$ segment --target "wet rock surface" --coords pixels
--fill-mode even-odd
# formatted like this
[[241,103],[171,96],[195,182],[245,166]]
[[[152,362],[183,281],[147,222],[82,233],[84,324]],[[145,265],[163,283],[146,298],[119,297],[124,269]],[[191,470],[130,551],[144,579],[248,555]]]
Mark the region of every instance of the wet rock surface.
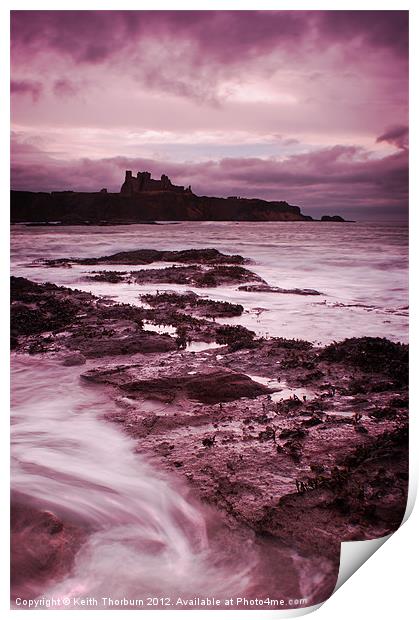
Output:
[[239,304],[234,304],[224,301],[216,301],[203,298],[191,291],[182,294],[171,291],[164,291],[154,295],[150,294],[142,295],[140,299],[155,308],[165,311],[174,309],[179,309],[189,314],[211,318],[240,316],[244,310],[243,306]]
[[90,275],[86,276],[86,280],[114,283],[125,282],[141,284],[176,284],[192,286],[202,288],[209,287],[215,287],[225,285],[236,285],[243,282],[254,281],[264,282],[261,278],[249,270],[239,266],[213,266],[189,265],[187,266],[173,266],[162,268],[126,272],[120,271],[102,271],[94,272]]
[[174,266],[158,269],[149,269],[131,272],[131,276],[138,284],[153,283],[164,283],[179,284],[200,287],[214,287],[222,285],[233,285],[251,281],[258,282],[264,282],[261,278],[246,268],[239,266],[231,266],[227,265],[204,267],[200,265],[193,265],[184,267]]
[[161,365],[156,366],[139,364],[131,366],[124,366],[113,369],[93,370],[81,375],[84,379],[99,383],[110,384],[129,394],[131,398],[143,398],[165,402],[172,402],[177,397],[183,395],[187,398],[203,403],[210,404],[227,402],[244,397],[252,398],[260,395],[270,393],[270,389],[254,381],[245,374],[239,373],[226,368],[218,367],[210,367],[206,364],[193,371],[188,370],[189,366],[173,368],[170,369],[170,374],[166,375]]
[[[42,262],[48,267],[70,267],[74,264],[87,265],[147,265],[157,262],[187,263],[187,266],[173,264],[168,267],[133,271],[109,270],[93,271],[86,278],[87,280],[117,284],[121,282],[144,284],[173,284],[188,285],[202,288],[226,285],[239,285],[237,290],[253,293],[271,293],[310,296],[320,296],[322,292],[309,288],[287,288],[271,286],[256,274],[241,266],[249,261],[240,255],[227,255],[212,248],[171,251],[162,251],[151,249],[144,249],[121,252],[101,257],[48,259]],[[191,298],[195,293],[187,292],[188,298],[179,296],[178,300],[180,307],[196,314],[198,304]],[[222,303],[226,311],[226,302],[219,302],[219,307],[214,316],[237,316],[237,309],[231,314],[220,314]],[[147,301],[154,306],[175,301],[167,299],[154,300],[151,296]],[[209,308],[206,314],[201,301],[199,316],[211,316]]]
[[74,354],[69,354],[64,356],[62,360],[62,365],[67,367],[72,366],[77,366],[86,364],[86,360],[85,356],[80,353],[72,353]]
[[142,249],[120,252],[111,255],[94,258],[68,258],[50,259],[45,261],[45,265],[54,266],[61,265],[64,263],[73,263],[85,265],[107,264],[134,265],[144,265],[156,262],[168,262],[204,264],[242,264],[247,261],[240,255],[227,255],[213,248],[205,248],[203,249],[191,249],[175,251],[147,249]]
[[242,266],[247,260],[239,255],[230,255],[224,254],[212,248],[172,251],[161,251],[150,249],[145,249],[122,252],[107,256],[91,258],[61,258],[44,260],[43,264],[50,267],[64,267],[71,268],[73,264],[88,265],[147,265],[157,262],[166,262],[181,263],[181,265],[174,264],[168,267],[130,271],[112,270],[103,270],[91,273],[85,278],[88,280],[118,284],[124,282],[143,284],[154,283],[168,283],[195,286],[200,288],[242,284],[248,282],[255,282],[266,285],[263,279],[256,274]]
[[[341,459],[328,475],[312,475],[304,482],[298,482],[299,492],[282,497],[275,506],[266,507],[265,512],[259,523],[261,529],[288,541],[293,540],[300,550],[310,554],[317,554],[328,557],[334,561],[337,569],[341,542],[379,538],[397,529],[403,519],[407,497],[407,429],[402,427],[379,435],[366,446],[359,446],[350,454]],[[307,536],[307,518],[311,520],[311,536]],[[308,517],[301,520],[302,511]]]
[[122,355],[143,352],[166,351],[177,348],[174,339],[167,335],[150,332],[143,329],[142,324],[144,313],[135,307],[122,304],[111,304],[88,293],[73,290],[51,284],[37,284],[23,278],[11,278],[11,330],[12,348],[19,349],[23,337],[23,349],[30,353],[76,351],[88,358],[102,357],[108,355]]
[[240,291],[253,292],[273,293],[284,294],[292,294],[309,296],[313,296],[322,295],[322,293],[314,289],[304,289],[296,288],[288,289],[274,286],[270,286],[262,283],[263,284],[257,284],[243,285],[238,287]]
[[[61,363],[73,355],[102,359],[98,367],[80,368],[83,380],[99,384],[112,395],[118,406],[107,417],[137,441],[137,451],[148,455],[158,465],[183,477],[196,495],[222,513],[227,524],[248,528],[263,540],[292,547],[303,560],[321,567],[321,583],[307,604],[323,601],[333,590],[337,574],[341,541],[370,539],[388,534],[399,526],[405,509],[408,482],[407,409],[407,347],[382,338],[353,338],[324,347],[315,347],[308,341],[278,338],[260,339],[244,327],[219,324],[191,315],[197,297],[182,299],[182,312],[161,294],[149,299],[152,309],[116,304],[85,293],[48,284],[38,285],[22,278],[12,278],[12,334],[14,347],[20,351],[57,357]],[[177,326],[177,338],[144,331],[143,320]],[[185,350],[189,338],[217,342],[221,347],[193,353]]]
[[99,282],[105,282],[115,284],[126,281],[129,281],[130,277],[130,272],[114,271],[99,271],[97,272],[93,272],[93,274],[86,277],[87,280]]
[[344,362],[366,371],[382,372],[385,376],[390,378],[397,384],[406,385],[408,380],[408,346],[395,343],[383,338],[368,338],[353,338],[347,339],[339,343],[334,343],[326,347],[322,354],[323,358],[330,361],[340,362]]
[[[138,441],[138,451],[150,454],[167,469],[182,474],[201,499],[223,511],[227,518],[240,523],[263,536],[271,536],[285,544],[290,544],[308,561],[324,562],[324,578],[317,594],[319,601],[333,590],[339,562],[341,541],[379,537],[395,530],[403,518],[407,492],[407,386],[396,382],[382,391],[382,374],[359,369],[344,363],[337,364],[324,359],[322,351],[303,341],[278,340],[256,342],[256,349],[204,351],[199,354],[170,353],[163,358],[159,356],[162,372],[153,379],[134,381],[150,371],[144,366],[98,369],[89,373],[89,378],[107,383],[121,408],[118,414],[110,417]],[[205,386],[200,385],[204,371],[210,373],[218,366],[250,377],[270,392],[248,395],[238,392],[228,403],[222,391],[210,401],[198,397],[200,390],[205,396]],[[182,377],[196,377],[197,394],[184,389],[172,391],[169,398],[161,397],[162,380],[168,369]],[[355,380],[371,384],[368,396],[352,394],[351,386]],[[149,406],[157,393],[159,400],[158,406]],[[215,394],[218,386],[211,384],[211,394]]]
[[[37,284],[26,279],[11,277],[11,344],[13,349],[26,351],[32,354],[47,352],[62,352],[66,354],[73,350],[87,358],[168,351],[179,348],[184,348],[193,341],[216,342],[238,347],[251,343],[256,334],[244,327],[223,325],[179,311],[176,305],[171,303],[157,304],[156,308],[149,309],[116,303],[110,300],[96,297],[92,294],[47,283]],[[210,312],[213,319],[215,312],[231,315],[241,309],[232,303],[204,301],[197,314]],[[143,329],[143,321],[159,325],[174,326],[177,330],[177,338]]]
[[87,538],[87,532],[81,527],[64,521],[52,512],[43,510],[25,503],[20,499],[12,503],[11,512],[11,595],[30,598],[40,595],[48,584],[66,575],[71,568],[75,555]]

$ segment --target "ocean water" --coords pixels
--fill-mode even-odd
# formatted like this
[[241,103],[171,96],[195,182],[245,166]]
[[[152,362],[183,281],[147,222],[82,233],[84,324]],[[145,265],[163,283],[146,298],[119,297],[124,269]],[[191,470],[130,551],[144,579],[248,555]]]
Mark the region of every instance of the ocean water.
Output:
[[28,497],[38,505],[71,522],[81,524],[93,530],[77,557],[73,573],[61,582],[50,585],[43,594],[47,597],[147,597],[186,596],[193,592],[204,592],[211,596],[227,596],[229,592],[246,591],[252,581],[251,574],[257,563],[256,552],[250,549],[245,563],[236,550],[223,556],[208,545],[207,522],[211,517],[208,510],[190,498],[180,481],[158,472],[145,458],[135,452],[136,442],[102,419],[115,405],[103,391],[87,386],[79,380],[80,369],[63,367],[48,359],[36,360],[31,356],[13,354],[12,359],[12,490],[21,497]]
[[[56,597],[91,596],[135,597],[158,596],[264,596],[282,591],[289,575],[297,573],[297,583],[289,586],[305,597],[315,596],[330,567],[299,556],[291,549],[281,548],[268,567],[266,550],[250,536],[234,539],[219,526],[219,535],[214,543],[214,514],[190,496],[181,479],[159,472],[138,449],[138,445],[103,418],[118,406],[100,389],[87,386],[79,379],[80,368],[64,368],[48,356],[12,355],[12,489],[68,520],[89,525],[93,531],[77,555],[73,572],[60,582],[48,585],[43,595]],[[403,226],[321,223],[188,223],[102,227],[12,227],[12,273],[39,282],[47,281],[89,291],[129,303],[140,304],[139,295],[145,291],[154,292],[157,287],[87,282],[86,274],[102,266],[45,267],[39,259],[67,257],[92,257],[141,248],[174,249],[213,247],[227,253],[238,253],[250,259],[249,268],[276,287],[317,289],[323,294],[313,297],[285,294],[242,293],[234,286],[195,290],[200,294],[243,304],[246,312],[238,319],[223,322],[244,324],[261,335],[303,338],[322,344],[352,336],[384,336],[396,341],[407,341],[407,229]],[[159,285],[159,290],[175,287]],[[119,271],[130,267],[116,266]]]
[[[191,289],[212,299],[220,299],[243,304],[245,311],[241,318],[219,321],[241,324],[255,331],[258,335],[305,339],[323,344],[353,336],[380,336],[406,343],[408,335],[408,228],[401,225],[352,223],[266,222],[183,222],[157,225],[139,225],[108,227],[27,227],[19,224],[12,227],[12,273],[40,282],[46,281],[90,291],[99,295],[108,295],[125,302],[139,304],[139,294],[156,291],[156,285],[114,284],[89,282],[84,279],[90,270],[104,269],[128,270],[129,266],[75,266],[68,268],[48,268],[32,262],[45,258],[74,257],[95,257],[138,248],[176,249],[214,247],[223,252],[243,255],[251,261],[248,267],[272,285],[284,288],[312,288],[322,293],[318,296],[303,296],[292,294],[256,293],[238,291],[236,286],[199,289]],[[158,285],[159,290],[174,289],[174,285]],[[192,287],[176,286],[177,290],[186,290]],[[168,266],[157,262],[150,267]]]

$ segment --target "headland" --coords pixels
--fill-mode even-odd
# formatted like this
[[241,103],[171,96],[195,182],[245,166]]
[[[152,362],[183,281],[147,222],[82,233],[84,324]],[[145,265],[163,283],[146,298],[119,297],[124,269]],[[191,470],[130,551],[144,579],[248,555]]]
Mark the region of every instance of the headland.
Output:
[[[96,192],[55,191],[49,192],[11,191],[11,223],[30,223],[34,225],[103,225],[134,224],[157,221],[314,221],[311,216],[303,214],[300,208],[285,201],[268,201],[256,198],[199,196],[193,193],[191,186],[186,187],[174,185],[168,176],[163,174],[160,179],[152,179],[150,172],[139,172],[134,177],[131,171],[127,171],[119,193],[108,192],[105,187]],[[323,216],[322,221],[345,221],[339,216]]]

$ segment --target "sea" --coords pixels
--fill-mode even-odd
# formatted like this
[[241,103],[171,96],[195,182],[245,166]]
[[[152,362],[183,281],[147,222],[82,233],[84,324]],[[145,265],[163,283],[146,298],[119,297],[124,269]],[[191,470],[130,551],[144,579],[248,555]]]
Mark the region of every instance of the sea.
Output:
[[[212,299],[220,299],[242,304],[246,311],[237,319],[227,319],[223,322],[245,325],[261,336],[305,339],[321,345],[355,336],[377,336],[400,342],[408,342],[408,227],[403,225],[347,223],[302,222],[173,222],[149,225],[104,226],[29,227],[15,224],[12,229],[12,273],[39,282],[47,281],[111,297],[119,301],[140,305],[139,296],[145,292],[156,292],[157,285],[113,284],[88,281],[84,278],[91,271],[100,269],[129,270],[130,266],[113,265],[99,266],[73,265],[72,269],[46,267],[37,261],[47,258],[76,257],[97,257],[134,249],[147,248],[171,250],[212,247],[229,254],[240,254],[249,259],[248,268],[263,278],[268,284],[286,289],[314,289],[322,293],[316,297],[291,294],[255,293],[239,291],[237,286],[197,289],[187,286],[175,286],[178,291],[193,290]],[[158,290],[174,289],[173,285],[159,285]],[[148,267],[163,267],[169,264],[159,263]]]
[[[227,599],[234,596],[266,596],[273,593],[262,589],[279,570],[299,575],[298,591],[310,600],[322,586],[322,579],[330,568],[311,558],[300,557],[291,547],[278,550],[280,561],[269,574],[260,541],[245,536],[245,544],[231,536],[217,538],[225,543],[213,543],[214,515],[191,494],[179,478],[160,471],[133,440],[104,418],[118,406],[103,390],[80,382],[80,368],[64,367],[48,355],[34,356],[12,353],[12,491],[72,522],[87,525],[91,534],[78,553],[71,574],[33,595],[38,599],[60,598],[63,608],[77,608],[76,599],[96,596],[101,608],[112,608],[101,600],[112,597],[124,606],[124,600],[175,601],[179,597],[213,596]],[[351,337],[376,336],[399,342],[408,342],[408,232],[406,226],[386,223],[252,222],[169,222],[151,225],[107,226],[37,226],[13,225],[11,239],[11,274],[83,290],[122,302],[141,305],[140,294],[156,291],[156,285],[97,283],[85,279],[91,270],[106,269],[129,270],[129,266],[99,266],[46,267],[41,261],[48,258],[99,257],[121,251],[149,248],[169,250],[212,247],[229,254],[240,254],[249,259],[248,267],[271,285],[287,289],[314,289],[322,293],[316,296],[238,291],[237,285],[193,290],[202,295],[244,305],[243,316],[223,322],[245,325],[261,336],[305,339],[321,345]],[[158,290],[173,289],[173,285],[158,285]],[[176,291],[191,290],[191,287],[176,286]],[[170,332],[170,326],[159,326],[161,330]],[[90,360],[82,370],[95,366]],[[160,263],[148,267],[167,266]]]

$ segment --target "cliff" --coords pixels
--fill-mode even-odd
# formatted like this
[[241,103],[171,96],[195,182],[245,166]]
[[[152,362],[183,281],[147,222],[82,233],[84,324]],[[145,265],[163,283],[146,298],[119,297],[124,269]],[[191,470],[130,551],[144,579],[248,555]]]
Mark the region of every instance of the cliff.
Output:
[[143,191],[131,194],[99,192],[95,193],[63,192],[41,193],[11,190],[11,223],[32,222],[36,223],[51,222],[66,224],[137,223],[147,221],[189,220],[240,221],[296,221],[313,220],[310,216],[303,215],[299,207],[290,205],[284,201],[270,201],[232,197],[224,198],[197,196],[187,190],[183,192],[169,191]]

